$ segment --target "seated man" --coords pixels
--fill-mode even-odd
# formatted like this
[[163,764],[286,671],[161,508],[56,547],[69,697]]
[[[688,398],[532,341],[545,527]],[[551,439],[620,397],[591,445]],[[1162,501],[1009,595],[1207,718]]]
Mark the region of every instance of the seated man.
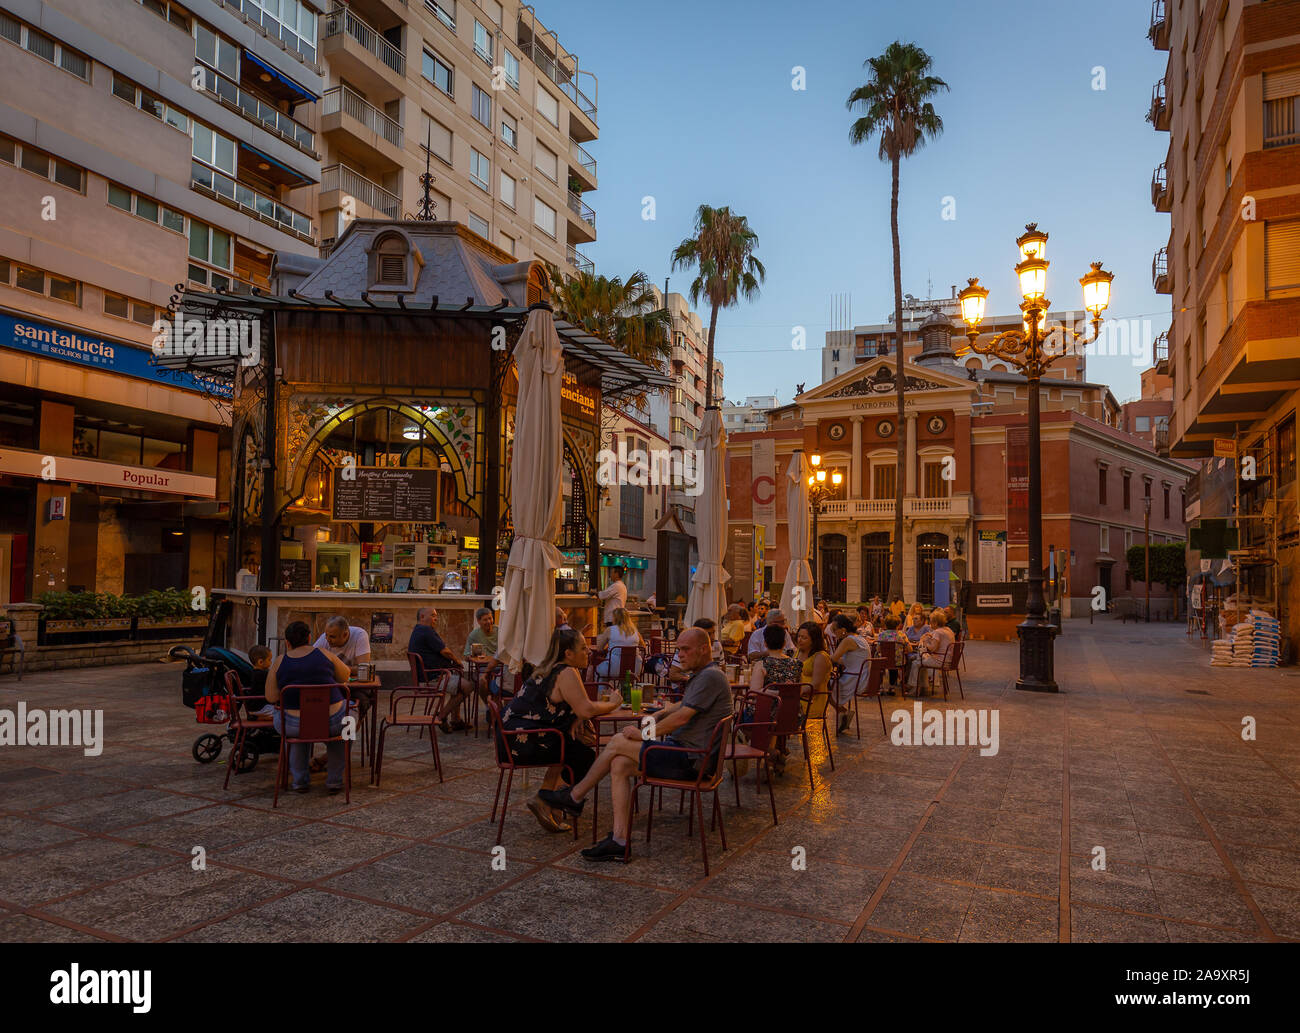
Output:
[[479,675],[477,689],[480,695],[485,699],[490,695],[500,695],[500,673],[493,677],[495,670],[503,665],[496,656],[498,645],[498,635],[494,623],[494,614],[490,608],[482,607],[475,611],[476,626],[469,632],[463,654],[467,660],[475,656],[473,647],[480,646],[478,657],[488,659],[487,665]]
[[[314,647],[338,657],[348,668],[352,675],[357,674],[358,664],[371,661],[372,655],[368,633],[362,628],[350,625],[343,615],[335,615],[327,620],[325,632],[313,643]],[[358,694],[348,705],[354,710],[359,721],[369,709],[370,701],[366,694]],[[311,762],[311,771],[324,771],[326,760],[322,757],[316,757]]]
[[[747,659],[752,663],[767,654],[768,650],[764,640],[763,629],[759,628],[751,635],[746,646]],[[772,609],[767,613],[766,626],[776,626],[786,629],[786,643],[784,647],[788,654],[794,651],[794,643],[789,634],[786,615],[780,609]]]
[[445,673],[449,673],[445,698],[438,714],[442,731],[448,733],[465,728],[466,724],[458,719],[449,719],[449,715],[457,714],[457,708],[464,700],[471,689],[469,680],[461,677],[460,661],[450,649],[436,630],[437,610],[432,607],[422,607],[417,612],[416,622],[408,642],[408,651],[419,655],[422,661],[426,678],[432,681]]
[[[667,706],[655,716],[655,729],[662,745],[706,749],[717,725],[733,712],[732,692],[726,676],[711,660],[711,643],[708,634],[699,628],[684,629],[677,641],[679,663],[689,674],[681,701]],[[628,856],[630,785],[628,780],[642,770],[644,750],[654,741],[643,741],[641,728],[630,724],[614,736],[583,779],[569,789],[541,790],[538,795],[547,805],[576,816],[581,814],[586,797],[606,775],[610,775],[613,798],[613,832],[600,843],[581,852],[587,861],[625,861]],[[646,772],[656,777],[683,780],[697,778],[698,755],[662,752],[649,754]],[[712,759],[711,764],[721,763],[721,757]]]

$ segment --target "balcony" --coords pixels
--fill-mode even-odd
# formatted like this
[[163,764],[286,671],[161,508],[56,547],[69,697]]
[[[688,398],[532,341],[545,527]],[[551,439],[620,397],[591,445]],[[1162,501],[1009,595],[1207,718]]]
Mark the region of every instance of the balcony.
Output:
[[1152,100],[1146,118],[1157,131],[1168,131],[1170,127],[1170,112],[1167,100],[1166,80],[1162,78],[1153,88]]
[[1151,186],[1152,203],[1157,212],[1167,213],[1171,211],[1172,205],[1171,193],[1169,189],[1168,180],[1167,163],[1163,162],[1154,170]]
[[1158,375],[1169,375],[1169,335],[1167,330],[1157,336],[1153,343],[1153,364]]
[[574,191],[568,191],[567,206],[571,216],[570,223],[572,237],[587,242],[596,240],[595,211],[583,201],[581,195]]
[[317,161],[319,157],[314,148],[314,134],[311,129],[282,112],[273,104],[259,98],[232,80],[204,64],[196,64],[195,69],[201,81],[195,88],[204,89],[220,103],[274,134]]
[[1168,427],[1157,427],[1154,432],[1154,446],[1158,455],[1165,457],[1169,457],[1170,439],[1170,431]]
[[1155,49],[1168,51],[1170,47],[1170,27],[1166,9],[1167,5],[1166,0],[1153,0],[1152,7],[1151,19],[1148,35]]
[[[580,121],[570,121],[570,132],[587,134],[579,137],[584,140],[594,139],[597,114],[595,95],[595,78],[592,73],[580,70],[576,56],[566,53],[559,43],[557,36],[536,21],[535,13],[529,5],[520,7],[516,42],[525,57],[532,62],[542,75],[550,80],[567,96],[590,122],[590,129]],[[590,95],[577,85],[584,75],[590,82]]]
[[321,21],[321,56],[329,62],[334,76],[345,75],[363,89],[377,93],[405,91],[406,64],[403,52],[380,32],[355,14],[351,8],[339,4]]
[[1168,267],[1168,246],[1159,249],[1154,256],[1152,268],[1153,291],[1160,294],[1172,294],[1173,288],[1173,279]]
[[580,273],[584,272],[590,275],[595,275],[595,268],[594,263],[580,252],[572,245],[566,245],[566,256],[568,263],[576,269]]
[[361,145],[367,152],[364,157],[395,166],[401,166],[404,137],[401,125],[346,86],[335,86],[324,93],[321,103],[321,133],[341,132],[347,134],[350,142]]
[[266,223],[312,244],[316,244],[311,220],[308,216],[285,205],[279,201],[197,161],[192,161],[191,187],[197,191],[238,209]]
[[[400,218],[401,202],[399,197],[343,164],[336,164],[322,169],[320,191],[322,198],[320,203],[323,210],[342,206],[341,202],[344,197],[351,197],[360,204],[365,205],[386,218],[394,220]],[[325,195],[337,191],[339,199],[326,199]],[[365,217],[359,209],[356,217]]]
[[966,496],[940,498],[906,498],[905,503],[905,517],[913,518],[924,517],[967,517],[970,511],[969,500]]
[[[895,512],[895,499],[864,499],[828,500],[822,504],[820,514],[822,519],[857,520],[893,520]],[[907,497],[904,502],[904,516],[911,518],[967,518],[970,513],[969,497],[963,495],[949,498],[927,498]]]
[[586,189],[595,190],[597,185],[597,161],[575,140],[570,139],[570,168],[579,179],[583,182]]

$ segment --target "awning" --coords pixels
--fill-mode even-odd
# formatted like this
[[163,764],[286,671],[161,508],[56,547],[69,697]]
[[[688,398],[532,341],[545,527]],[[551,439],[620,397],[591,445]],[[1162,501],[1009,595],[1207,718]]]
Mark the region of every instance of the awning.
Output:
[[618,566],[627,569],[635,569],[639,570],[648,568],[648,559],[644,557],[606,553],[602,553],[601,562],[601,567],[611,567]]
[[243,49],[243,58],[249,60],[301,97],[303,102],[315,102],[322,99],[259,58],[251,50]]
[[268,163],[273,168],[279,170],[288,181],[284,185],[292,189],[298,187],[308,185],[314,182],[311,178],[296,170],[291,168],[263,151],[244,141],[240,141],[239,145],[242,151],[250,153],[257,160]]

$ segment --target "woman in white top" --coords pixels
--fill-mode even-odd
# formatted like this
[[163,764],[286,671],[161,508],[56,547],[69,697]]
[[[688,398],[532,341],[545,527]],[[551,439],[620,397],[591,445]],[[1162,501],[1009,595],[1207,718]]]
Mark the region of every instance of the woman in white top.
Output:
[[613,613],[614,623],[606,627],[597,639],[597,646],[608,651],[608,658],[597,665],[596,673],[599,678],[616,677],[621,670],[629,670],[635,675],[640,675],[642,667],[641,655],[638,651],[630,669],[621,665],[621,647],[625,647],[635,649],[646,645],[631,616],[625,608],[619,606]]
[[[836,692],[838,706],[842,708],[851,700],[858,687],[859,677],[864,670],[870,670],[871,648],[867,637],[856,629],[852,618],[840,613],[835,620],[837,627],[843,634],[838,640],[832,659],[834,663],[843,664],[844,670],[839,679]],[[850,712],[841,713],[839,730],[844,731],[847,727]]]
[[941,667],[949,649],[955,642],[955,634],[947,625],[946,615],[941,610],[935,609],[929,619],[930,629],[921,639],[918,650],[912,660],[909,672],[909,687],[917,688],[919,680],[920,669],[924,667],[934,669]]

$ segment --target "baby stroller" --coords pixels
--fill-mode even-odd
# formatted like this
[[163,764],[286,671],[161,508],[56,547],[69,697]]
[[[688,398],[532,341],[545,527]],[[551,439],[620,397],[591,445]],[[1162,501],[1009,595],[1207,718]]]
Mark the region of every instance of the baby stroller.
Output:
[[[194,711],[198,724],[227,726],[224,733],[206,732],[197,737],[192,747],[192,756],[200,763],[207,764],[216,761],[222,753],[224,739],[234,745],[236,738],[235,720],[247,703],[231,694],[227,674],[234,674],[242,691],[253,681],[253,666],[242,653],[216,646],[207,648],[202,655],[185,646],[175,646],[168,654],[174,659],[183,659],[187,665],[182,675],[182,703]],[[240,756],[235,760],[234,769],[240,773],[253,770],[261,753],[278,753],[280,736],[271,729],[255,729],[246,734]],[[250,717],[246,709],[242,717]]]

